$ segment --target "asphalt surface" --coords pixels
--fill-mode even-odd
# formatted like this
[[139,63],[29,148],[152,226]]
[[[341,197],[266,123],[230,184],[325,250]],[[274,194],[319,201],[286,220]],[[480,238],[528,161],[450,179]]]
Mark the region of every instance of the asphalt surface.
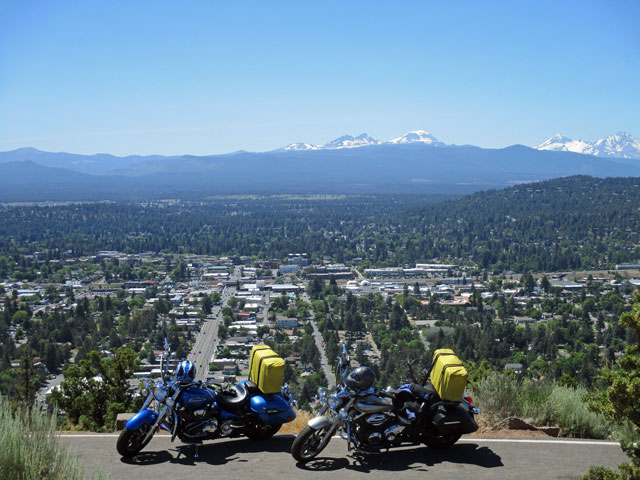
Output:
[[311,318],[311,323],[313,330],[313,336],[317,347],[320,353],[321,357],[321,367],[324,373],[328,383],[329,390],[332,390],[335,386],[335,377],[327,358],[325,349],[322,343],[323,341],[322,337],[317,325],[314,317]]
[[[207,320],[203,324],[202,328],[196,337],[192,351],[187,358],[196,365],[196,376],[195,380],[205,380],[209,374],[208,367],[211,360],[216,352],[219,341],[218,334],[218,329],[223,317],[222,310],[226,305],[228,300],[235,294],[236,288],[230,286],[223,288],[220,304],[213,306],[211,315],[207,316]],[[234,267],[230,276],[230,280],[234,281],[239,279],[238,272],[238,267]]]
[[188,357],[197,367],[195,380],[205,380],[208,373],[208,366],[216,350],[219,341],[218,336],[218,328],[221,321],[221,306],[214,306],[212,310],[212,314],[204,323],[195,341],[193,351]]
[[256,479],[381,479],[388,480],[390,475],[399,474],[402,479],[434,479],[439,478],[473,480],[496,479],[575,479],[586,473],[590,465],[605,465],[613,468],[628,459],[615,442],[544,439],[494,439],[464,438],[448,450],[440,451],[421,446],[410,446],[389,451],[377,456],[356,456],[348,454],[345,441],[335,437],[315,460],[305,465],[297,464],[289,452],[294,438],[290,435],[278,435],[265,442],[254,442],[243,438],[209,441],[199,447],[199,455],[196,459],[194,445],[183,445],[178,439],[172,444],[167,435],[157,435],[138,456],[129,460],[122,459],[115,450],[117,435],[82,435],[61,435],[62,440],[70,445],[71,450],[84,460],[88,478],[98,469],[116,479],[202,479],[209,478]]

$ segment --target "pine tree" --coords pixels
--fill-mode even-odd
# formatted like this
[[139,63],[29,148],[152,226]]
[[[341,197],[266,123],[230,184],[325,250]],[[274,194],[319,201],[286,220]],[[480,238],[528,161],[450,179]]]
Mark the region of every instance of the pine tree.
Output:
[[[614,422],[620,424],[627,422],[631,427],[636,441],[622,441],[621,445],[626,454],[630,457],[631,463],[620,465],[620,475],[610,478],[633,479],[640,478],[640,445],[637,441],[640,436],[640,392],[640,346],[638,342],[640,338],[640,295],[638,291],[634,296],[634,303],[632,311],[621,315],[619,325],[635,330],[636,336],[636,343],[625,348],[618,366],[603,371],[603,377],[607,385],[607,389],[595,396],[589,405],[592,409],[601,413]],[[584,478],[600,479],[591,470]],[[615,471],[610,473],[615,476]]]
[[29,345],[25,345],[22,349],[22,352],[20,366],[18,370],[18,378],[16,386],[17,395],[21,403],[28,409],[32,407],[35,402],[35,398],[37,390],[38,377],[36,370],[33,365],[34,353]]

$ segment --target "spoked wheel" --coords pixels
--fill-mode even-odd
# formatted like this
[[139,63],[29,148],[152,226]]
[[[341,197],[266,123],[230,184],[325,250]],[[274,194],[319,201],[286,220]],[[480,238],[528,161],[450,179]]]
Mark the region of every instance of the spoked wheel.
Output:
[[324,449],[328,443],[332,433],[331,426],[324,427],[316,430],[307,425],[297,436],[292,445],[291,454],[298,462],[305,463],[309,461],[319,454]]
[[151,439],[145,440],[145,438],[152,427],[150,424],[141,426],[138,430],[130,431],[125,427],[118,437],[117,444],[117,451],[124,457],[133,457],[143,449]]
[[266,440],[272,437],[281,428],[281,424],[277,424],[273,425],[256,425],[252,427],[246,432],[246,436],[250,439],[254,441],[261,441]]
[[428,447],[436,449],[446,449],[454,445],[458,441],[462,434],[453,434],[451,435],[444,435],[433,437],[425,437],[424,442]]

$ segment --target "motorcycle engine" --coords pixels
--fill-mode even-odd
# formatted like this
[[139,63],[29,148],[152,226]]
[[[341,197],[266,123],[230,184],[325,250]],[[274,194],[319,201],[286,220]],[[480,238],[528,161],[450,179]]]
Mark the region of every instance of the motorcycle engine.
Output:
[[355,423],[355,434],[359,442],[366,445],[378,446],[402,442],[400,436],[405,427],[397,423],[394,413],[381,412],[383,413],[366,414],[357,419]]
[[181,436],[190,439],[202,439],[210,437],[218,428],[217,422],[215,418],[207,409],[193,410],[184,409],[180,413],[182,428]]

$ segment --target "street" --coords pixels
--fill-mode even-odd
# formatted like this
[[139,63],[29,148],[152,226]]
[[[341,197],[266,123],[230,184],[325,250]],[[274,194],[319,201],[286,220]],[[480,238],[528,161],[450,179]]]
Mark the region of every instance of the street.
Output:
[[497,479],[563,479],[580,478],[592,464],[614,467],[628,459],[617,444],[612,442],[559,439],[496,439],[464,438],[453,447],[446,451],[433,450],[423,446],[410,446],[389,451],[379,456],[356,456],[348,454],[345,441],[334,437],[318,458],[305,465],[298,465],[289,453],[294,437],[290,435],[277,435],[266,442],[255,442],[242,438],[205,442],[199,449],[199,457],[195,458],[195,447],[177,441],[171,444],[168,435],[157,435],[136,458],[123,460],[115,450],[117,435],[87,435],[69,434],[61,437],[85,462],[88,473],[99,467],[113,479],[133,478],[137,480],[165,478],[198,479],[213,477],[277,479],[324,478],[388,480],[389,476],[398,473],[405,479],[441,478],[482,480]]
[[[205,380],[208,373],[209,364],[215,352],[219,342],[218,333],[218,329],[223,317],[222,310],[235,291],[235,286],[228,286],[224,288],[219,305],[214,305],[212,309],[212,313],[208,316],[200,331],[196,336],[192,353],[188,355],[188,359],[196,365],[196,376],[195,380]],[[231,282],[239,279],[238,271],[238,267],[234,267],[230,277]]]

